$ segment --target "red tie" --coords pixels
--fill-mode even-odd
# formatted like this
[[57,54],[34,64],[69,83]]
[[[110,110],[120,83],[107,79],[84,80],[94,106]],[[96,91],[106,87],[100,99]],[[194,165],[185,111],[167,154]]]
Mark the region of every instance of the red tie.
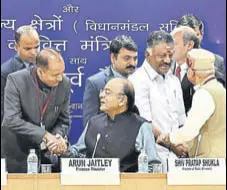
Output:
[[175,73],[179,80],[181,81],[181,69],[180,65],[179,65],[176,70],[176,73]]

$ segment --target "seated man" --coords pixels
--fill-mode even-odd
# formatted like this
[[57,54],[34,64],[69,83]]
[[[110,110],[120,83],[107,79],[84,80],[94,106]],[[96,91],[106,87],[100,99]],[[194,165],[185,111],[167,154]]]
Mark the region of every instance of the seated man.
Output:
[[[100,93],[100,109],[103,113],[93,116],[89,121],[78,141],[77,144],[71,146],[68,151],[63,157],[81,157],[116,158],[120,158],[120,172],[136,172],[138,167],[137,160],[141,149],[145,149],[148,156],[149,162],[160,160],[156,150],[154,137],[151,125],[144,119],[132,112],[134,105],[134,101],[135,95],[133,85],[127,79],[119,78],[114,78],[108,82]],[[97,148],[94,152],[96,141],[97,143]],[[100,139],[97,138],[100,134]]]
[[162,134],[158,137],[157,144],[163,141],[168,144],[172,143],[175,144],[187,143],[189,147],[189,157],[200,157],[204,158],[215,157],[226,158],[226,91],[222,84],[216,79],[215,75],[214,62],[215,58],[214,54],[206,50],[202,49],[193,49],[188,52],[188,65],[189,69],[187,74],[189,79],[195,86],[195,93],[193,97],[192,103],[192,107],[185,122],[184,126],[173,133],[167,134]]

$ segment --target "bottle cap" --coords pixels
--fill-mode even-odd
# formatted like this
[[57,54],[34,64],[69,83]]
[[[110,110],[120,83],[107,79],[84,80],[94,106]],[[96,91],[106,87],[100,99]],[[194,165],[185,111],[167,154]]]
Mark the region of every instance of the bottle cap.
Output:
[[35,153],[35,149],[30,149],[30,153]]

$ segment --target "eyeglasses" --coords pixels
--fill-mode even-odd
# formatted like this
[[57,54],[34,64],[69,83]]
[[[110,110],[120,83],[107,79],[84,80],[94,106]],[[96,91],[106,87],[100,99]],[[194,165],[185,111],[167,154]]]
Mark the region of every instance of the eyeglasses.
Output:
[[115,93],[110,90],[111,89],[107,89],[103,88],[105,89],[100,89],[100,94],[105,93],[103,94],[108,96],[109,95],[114,95],[112,94],[119,95],[124,95],[124,93]]

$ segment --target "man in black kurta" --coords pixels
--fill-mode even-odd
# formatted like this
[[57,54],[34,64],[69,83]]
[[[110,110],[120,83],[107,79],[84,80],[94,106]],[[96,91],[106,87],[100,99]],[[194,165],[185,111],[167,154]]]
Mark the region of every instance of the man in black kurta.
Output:
[[[126,79],[115,78],[109,81],[106,85],[104,89],[100,94],[100,109],[104,112],[91,118],[81,136],[76,144],[69,147],[69,151],[63,157],[86,157],[90,158],[94,155],[97,158],[120,158],[120,172],[136,172],[138,169],[138,156],[141,150],[144,149],[148,155],[149,162],[156,161],[160,161],[155,148],[155,141],[151,125],[143,118],[132,112],[134,104],[134,90],[132,84]],[[100,136],[95,153],[94,151],[98,133]]]

